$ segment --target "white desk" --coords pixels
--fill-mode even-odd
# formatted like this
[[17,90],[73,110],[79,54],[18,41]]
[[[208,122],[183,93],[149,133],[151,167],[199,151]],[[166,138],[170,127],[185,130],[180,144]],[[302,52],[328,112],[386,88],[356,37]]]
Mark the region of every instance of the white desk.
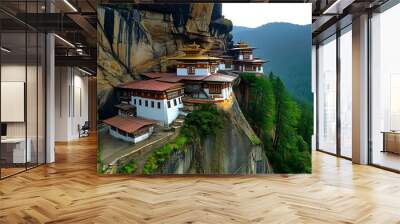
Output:
[[28,143],[25,152],[25,138],[4,138],[6,139],[1,139],[1,144],[4,145],[14,145],[13,149],[12,158],[12,163],[22,163],[31,162],[31,156],[32,158],[31,149],[31,139],[28,138],[26,142]]

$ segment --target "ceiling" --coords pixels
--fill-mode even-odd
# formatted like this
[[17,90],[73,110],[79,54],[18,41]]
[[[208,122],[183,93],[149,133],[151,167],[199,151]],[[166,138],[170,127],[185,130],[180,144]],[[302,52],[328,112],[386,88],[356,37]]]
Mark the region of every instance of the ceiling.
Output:
[[[27,54],[21,50],[25,45],[25,35],[16,35],[16,33],[27,32],[28,38],[30,32],[51,32],[56,34],[55,43],[56,65],[69,65],[78,66],[95,73],[96,69],[97,54],[96,47],[97,47],[96,36],[97,17],[96,10],[96,0],[0,0],[0,25],[4,38],[8,38],[7,42],[7,47],[14,49],[10,54]],[[31,46],[28,44],[28,56],[30,51]],[[17,36],[22,36],[24,40],[20,40]]]
[[[56,37],[56,63],[59,65],[73,65],[85,67],[93,71],[96,69],[96,34],[97,36],[96,28],[97,22],[96,7],[97,3],[121,3],[134,2],[132,0],[48,0],[0,0],[0,23],[2,31],[12,33],[21,32],[26,30],[44,32],[55,32],[60,38]],[[329,31],[334,26],[340,21],[345,21],[344,17],[351,22],[351,17],[358,14],[377,7],[389,0],[285,0],[266,0],[272,3],[280,2],[293,3],[312,3],[312,28],[314,41],[318,37]],[[256,0],[249,2],[266,2]]]

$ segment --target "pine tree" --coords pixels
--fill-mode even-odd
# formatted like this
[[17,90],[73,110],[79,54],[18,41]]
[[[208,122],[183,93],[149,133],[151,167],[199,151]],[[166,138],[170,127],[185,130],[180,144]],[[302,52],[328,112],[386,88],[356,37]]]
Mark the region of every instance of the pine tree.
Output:
[[289,173],[310,172],[311,166],[310,154],[308,149],[309,145],[298,132],[297,128],[302,114],[300,109],[296,102],[290,96],[280,78],[271,73],[268,77],[271,81],[275,98],[275,112],[273,133],[272,152],[270,152],[270,156],[275,169],[279,172]]

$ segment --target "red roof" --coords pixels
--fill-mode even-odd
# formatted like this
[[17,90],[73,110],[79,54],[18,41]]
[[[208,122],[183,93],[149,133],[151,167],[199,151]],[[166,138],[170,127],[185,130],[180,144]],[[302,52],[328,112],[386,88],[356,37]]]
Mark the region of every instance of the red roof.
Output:
[[143,75],[147,77],[152,79],[157,78],[159,78],[165,76],[171,75],[175,75],[175,73],[168,73],[154,72],[150,72],[148,73],[143,73]]
[[113,117],[112,117],[105,120],[103,122],[111,126],[115,127],[128,133],[133,133],[138,130],[146,126],[151,125],[157,123],[154,121],[148,120],[135,117],[122,116],[118,115]]
[[182,88],[182,84],[178,83],[172,83],[162,82],[155,80],[137,80],[129,82],[118,85],[119,88],[128,89],[141,90],[160,91],[165,91],[171,89]]
[[163,76],[157,79],[158,81],[167,82],[176,83],[180,81],[181,81],[182,78],[180,76],[174,75],[165,75],[167,76]]

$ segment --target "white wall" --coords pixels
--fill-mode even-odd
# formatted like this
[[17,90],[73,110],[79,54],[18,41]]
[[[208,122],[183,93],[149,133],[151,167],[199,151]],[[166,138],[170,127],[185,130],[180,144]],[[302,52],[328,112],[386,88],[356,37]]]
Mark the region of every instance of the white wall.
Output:
[[111,129],[111,127],[109,127],[109,131],[112,136],[116,138],[120,139],[127,142],[137,143],[146,139],[152,135],[154,129],[152,126],[149,130],[149,132],[147,132],[142,135],[138,136],[134,138],[130,137],[126,135],[123,135],[119,133],[118,132]]
[[186,68],[177,68],[177,76],[184,76],[188,75],[188,72]]
[[79,138],[78,125],[82,126],[86,120],[88,122],[88,78],[78,70],[76,68],[68,67],[56,67],[55,98],[55,141],[69,141]]
[[[137,107],[137,116],[140,117],[159,121],[164,125],[168,125],[171,123],[178,117],[180,108],[183,108],[183,103],[179,103],[179,99],[180,97],[175,98],[177,102],[177,106],[174,106],[173,99],[169,101],[171,101],[171,108],[168,108],[168,104],[166,99],[162,100],[158,100],[140,97],[134,96],[132,96],[131,104]],[[151,101],[154,101],[154,108],[151,107]],[[145,103],[146,99],[148,101],[148,105],[146,108]],[[158,102],[160,102],[160,108],[156,107]],[[139,100],[141,100],[143,105],[139,105]],[[136,98],[136,104],[133,103]]]
[[[210,69],[208,68],[195,68],[195,72],[194,75],[199,76],[203,76],[210,75]],[[187,76],[188,74],[188,69],[184,68],[177,68],[177,76]]]
[[[44,76],[41,65],[35,66],[15,63],[13,64],[3,64],[1,67],[1,78],[2,82],[6,82],[24,84],[26,85],[26,106],[25,108],[24,95],[25,91],[24,86],[17,90],[18,93],[3,92],[8,90],[3,88],[2,89],[2,96],[7,98],[7,94],[21,94],[20,99],[24,102],[19,102],[19,107],[15,108],[7,107],[3,104],[1,109],[3,113],[19,113],[19,115],[22,119],[17,122],[7,122],[7,138],[25,138],[25,134],[28,139],[27,148],[31,150],[32,154],[28,152],[28,156],[31,155],[32,159],[28,157],[28,161],[36,162],[37,158],[39,163],[45,163],[44,159],[45,141],[44,136],[45,132],[44,127],[45,123],[44,116],[44,93],[43,82]],[[27,116],[25,121],[24,115],[25,110]],[[3,86],[5,83],[2,83],[2,88]]]
[[210,71],[209,68],[196,68],[195,71],[195,75],[198,76],[205,76],[210,75]]
[[209,90],[208,88],[204,88],[204,93],[205,91],[207,95],[210,96],[216,97],[217,96],[223,96],[221,97],[213,98],[216,100],[224,100],[228,99],[232,92],[232,87],[228,87],[226,88],[221,89],[221,93],[219,94],[211,94],[210,95]]

